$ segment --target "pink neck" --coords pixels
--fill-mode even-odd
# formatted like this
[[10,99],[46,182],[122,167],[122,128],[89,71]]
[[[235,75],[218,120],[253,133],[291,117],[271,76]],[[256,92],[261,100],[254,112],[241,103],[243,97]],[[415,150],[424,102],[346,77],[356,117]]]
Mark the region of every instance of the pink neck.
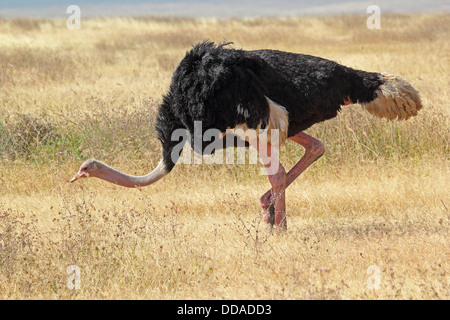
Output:
[[167,174],[162,161],[160,161],[157,167],[151,172],[145,175],[141,176],[134,176],[126,174],[106,165],[103,164],[103,167],[93,176],[106,181],[122,186],[131,188],[136,187],[142,187],[147,186],[157,181],[161,178]]

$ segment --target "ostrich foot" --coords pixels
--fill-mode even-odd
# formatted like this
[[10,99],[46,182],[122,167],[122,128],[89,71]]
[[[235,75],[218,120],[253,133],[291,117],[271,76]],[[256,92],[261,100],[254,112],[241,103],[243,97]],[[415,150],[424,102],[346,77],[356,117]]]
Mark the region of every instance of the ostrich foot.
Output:
[[287,228],[284,189],[276,196],[272,196],[272,189],[260,198],[260,202],[263,213],[263,220],[266,225],[266,229],[272,232],[274,225],[280,230],[286,230]]

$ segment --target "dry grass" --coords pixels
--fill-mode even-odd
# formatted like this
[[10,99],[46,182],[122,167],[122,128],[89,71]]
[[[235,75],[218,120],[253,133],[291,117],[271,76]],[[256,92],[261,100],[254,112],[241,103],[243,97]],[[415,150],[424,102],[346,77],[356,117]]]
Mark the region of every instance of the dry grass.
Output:
[[[366,30],[364,16],[252,19],[197,19],[126,18],[82,20],[82,30],[67,30],[63,20],[0,20],[0,298],[7,299],[356,299],[450,299],[449,233],[450,213],[449,121],[448,34],[450,15],[383,15],[382,30]],[[406,122],[389,122],[374,118],[357,107],[345,108],[339,117],[307,131],[324,142],[327,153],[287,190],[288,232],[267,234],[262,224],[258,199],[269,187],[266,177],[259,175],[259,167],[247,165],[179,165],[162,181],[141,190],[127,190],[95,179],[67,184],[82,159],[94,156],[135,175],[149,171],[159,161],[159,146],[153,131],[155,109],[168,86],[172,72],[191,44],[205,39],[234,41],[235,46],[247,49],[273,48],[323,56],[359,69],[397,73],[410,80],[423,96],[424,108],[417,117]],[[289,142],[282,151],[281,158],[286,167],[292,166],[304,151]],[[67,267],[74,264],[81,270],[81,289],[67,289]],[[367,268],[372,265],[380,267],[381,284],[379,290],[369,289]]]

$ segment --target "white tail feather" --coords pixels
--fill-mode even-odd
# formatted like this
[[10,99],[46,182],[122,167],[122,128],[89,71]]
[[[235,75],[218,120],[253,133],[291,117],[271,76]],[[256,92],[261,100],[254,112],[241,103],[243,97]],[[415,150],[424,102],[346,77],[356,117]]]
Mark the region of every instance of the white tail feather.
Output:
[[377,97],[371,102],[362,104],[367,110],[370,113],[382,118],[384,117],[390,120],[398,119],[399,120],[406,120],[412,116],[416,116],[419,110],[423,108],[419,94],[411,85],[410,83],[401,77],[390,73],[381,73],[384,82],[377,91]]

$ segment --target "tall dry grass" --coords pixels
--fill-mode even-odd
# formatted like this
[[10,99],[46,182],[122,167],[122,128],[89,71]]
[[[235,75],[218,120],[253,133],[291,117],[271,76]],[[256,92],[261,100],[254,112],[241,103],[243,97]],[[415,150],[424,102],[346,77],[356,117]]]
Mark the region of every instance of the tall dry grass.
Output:
[[[67,30],[64,20],[0,20],[0,296],[5,299],[143,298],[148,299],[247,299],[449,299],[449,143],[448,42],[449,15],[382,15],[382,30],[367,30],[364,16],[251,19],[198,19],[126,18],[82,20],[82,30]],[[160,148],[153,130],[156,109],[168,87],[173,70],[191,45],[205,39],[234,42],[235,47],[247,49],[270,48],[319,55],[358,69],[397,73],[409,80],[420,92],[425,106],[419,116],[406,122],[389,122],[375,118],[356,106],[344,108],[339,117],[311,128],[308,133],[324,142],[327,153],[287,190],[288,230],[285,234],[267,234],[262,224],[258,199],[269,187],[266,177],[259,175],[259,165],[178,165],[168,177],[148,188],[127,190],[93,179],[73,184],[67,182],[85,157],[95,157],[133,174],[143,174],[158,164]],[[281,152],[281,160],[288,168],[298,161],[304,150],[288,142]],[[81,289],[68,289],[66,268],[76,264],[81,270]],[[379,290],[369,289],[367,268],[372,265],[380,267],[381,284]]]

